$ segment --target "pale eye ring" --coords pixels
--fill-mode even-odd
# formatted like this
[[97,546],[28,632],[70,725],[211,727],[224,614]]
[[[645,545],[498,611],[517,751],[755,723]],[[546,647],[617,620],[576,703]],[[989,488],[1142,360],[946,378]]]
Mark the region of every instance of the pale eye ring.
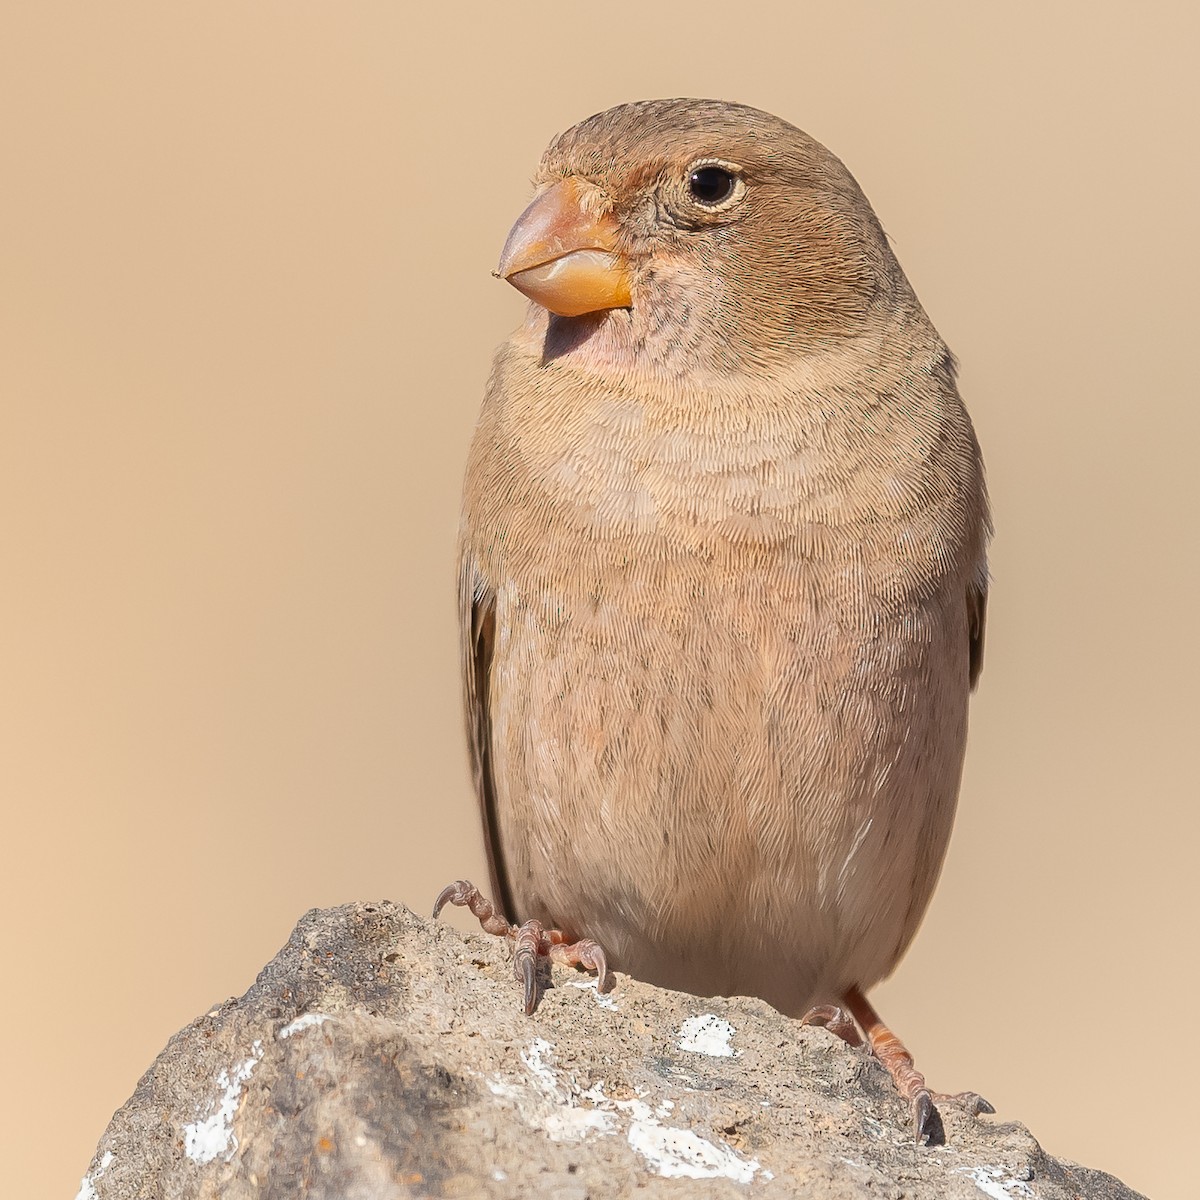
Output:
[[729,207],[741,199],[746,187],[737,169],[730,164],[714,160],[702,160],[689,167],[687,178],[687,190],[692,201],[700,207],[711,212],[720,211]]

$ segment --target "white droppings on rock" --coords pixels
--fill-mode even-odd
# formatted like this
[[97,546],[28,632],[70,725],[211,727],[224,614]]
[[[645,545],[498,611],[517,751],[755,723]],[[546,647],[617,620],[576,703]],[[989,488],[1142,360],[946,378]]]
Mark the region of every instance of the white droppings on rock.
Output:
[[100,1178],[116,1156],[111,1152],[106,1150],[94,1172],[83,1175],[75,1200],[97,1200],[97,1193],[95,1189],[94,1182]]
[[616,999],[612,994],[600,992],[598,986],[599,981],[596,979],[571,981],[571,986],[585,990],[594,991],[596,1003],[601,1007],[614,1011],[620,1011]]
[[610,1112],[576,1105],[567,1105],[546,1115],[541,1125],[552,1141],[577,1140],[591,1133],[600,1134],[610,1134],[614,1132],[614,1117]]
[[303,1030],[320,1025],[332,1019],[330,1015],[318,1012],[309,1012],[303,1014],[279,1030],[275,1036],[279,1039],[285,1039]]
[[669,1178],[704,1178],[725,1177],[740,1183],[749,1183],[760,1168],[758,1161],[741,1159],[731,1148],[714,1144],[691,1131],[662,1125],[655,1121],[644,1122],[635,1120],[631,1124],[628,1134],[629,1143],[659,1175]]
[[[604,1094],[604,1084],[593,1084],[582,1096],[629,1118],[629,1129],[625,1131],[630,1147],[644,1158],[652,1170],[667,1178],[685,1178],[701,1180],[723,1176],[739,1183],[749,1183],[762,1168],[754,1159],[742,1159],[730,1147],[710,1141],[691,1130],[667,1126],[661,1121],[674,1107],[674,1100],[666,1099],[654,1106],[647,1103],[648,1092],[640,1092],[635,1099],[620,1100]],[[772,1178],[768,1170],[762,1174]]]
[[636,1099],[621,1100],[604,1096],[602,1084],[597,1083],[585,1095],[630,1117],[627,1139],[630,1147],[640,1154],[652,1169],[664,1177],[708,1178],[722,1176],[741,1182],[749,1182],[761,1168],[757,1160],[744,1160],[727,1146],[711,1142],[692,1131],[666,1125],[661,1121],[674,1107],[674,1101],[665,1099],[653,1109],[646,1101],[647,1092],[641,1092]]
[[619,1099],[605,1095],[603,1083],[598,1082],[581,1094],[581,1098],[607,1111],[629,1115],[633,1121],[652,1121],[665,1116],[674,1108],[674,1100],[664,1099],[654,1108],[645,1100],[649,1093],[644,1090],[639,1090],[634,1098],[626,1099]]
[[555,1141],[580,1139],[590,1133],[613,1133],[613,1115],[582,1101],[583,1094],[570,1078],[559,1076],[547,1059],[553,1050],[553,1044],[537,1037],[520,1056],[527,1070],[527,1077],[515,1080],[492,1078],[487,1081],[489,1089],[493,1094],[512,1101],[527,1121],[543,1130]]
[[562,1096],[554,1069],[546,1062],[544,1057],[554,1050],[553,1044],[542,1038],[536,1038],[530,1045],[529,1049],[521,1052],[520,1057],[530,1072],[537,1080],[543,1091],[556,1097]]
[[747,1183],[759,1172],[770,1178],[756,1160],[745,1160],[727,1146],[709,1141],[690,1130],[664,1125],[662,1121],[674,1108],[674,1101],[666,1097],[654,1105],[648,1100],[649,1092],[639,1090],[633,1098],[620,1099],[606,1095],[602,1081],[582,1090],[574,1079],[555,1069],[551,1059],[553,1044],[539,1037],[520,1055],[528,1074],[521,1080],[490,1078],[487,1085],[493,1094],[513,1101],[527,1121],[545,1131],[552,1140],[578,1139],[590,1135],[614,1135],[625,1121],[628,1144],[643,1157],[653,1171],[668,1178],[701,1178],[724,1177]]
[[1023,1182],[1012,1177],[1005,1168],[989,1166],[978,1166],[969,1168],[958,1168],[960,1172],[967,1175],[981,1192],[992,1200],[1023,1200],[1034,1196],[1033,1191]]
[[733,1048],[730,1043],[735,1031],[731,1023],[711,1013],[690,1017],[684,1021],[679,1031],[679,1048],[687,1052],[703,1054],[716,1057],[735,1057],[741,1053]]
[[215,1110],[205,1119],[186,1124],[183,1128],[185,1154],[200,1165],[222,1156],[228,1161],[237,1147],[237,1139],[232,1129],[232,1120],[237,1110],[243,1085],[250,1077],[263,1055],[263,1042],[257,1039],[252,1043],[251,1056],[235,1064],[229,1071],[220,1070],[215,1083],[223,1090],[215,1102]]

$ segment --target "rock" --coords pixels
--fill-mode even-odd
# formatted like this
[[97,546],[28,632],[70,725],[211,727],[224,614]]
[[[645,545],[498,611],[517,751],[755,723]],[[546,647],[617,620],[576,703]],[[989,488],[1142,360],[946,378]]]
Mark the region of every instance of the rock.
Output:
[[657,989],[618,975],[612,992],[600,996],[591,977],[557,967],[535,1015],[525,1017],[504,943],[483,934],[464,936],[388,902],[309,912],[244,997],[228,1000],[175,1035],[104,1133],[77,1200],[221,1198],[379,1200],[406,1197],[554,1197],[563,1200],[624,1196],[774,1197],[999,1200],[1137,1200],[1136,1194],[1109,1176],[1048,1157],[1023,1126],[944,1109],[946,1144],[915,1149],[905,1109],[876,1061],[820,1028],[805,1028],[754,999],[703,999]]

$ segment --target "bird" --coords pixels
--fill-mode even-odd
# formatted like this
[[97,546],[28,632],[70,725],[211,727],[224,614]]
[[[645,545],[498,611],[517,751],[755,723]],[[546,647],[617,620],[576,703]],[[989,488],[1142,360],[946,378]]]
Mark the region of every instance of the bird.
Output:
[[993,1111],[976,1093],[935,1093],[865,994],[894,969],[916,933],[940,872],[956,809],[967,731],[968,700],[982,666],[991,522],[980,447],[956,385],[956,362],[924,311],[863,191],[839,158],[798,128],[766,112],[725,100],[667,99],[626,103],[590,117],[552,139],[535,174],[533,198],[508,235],[496,273],[529,299],[525,320],[497,350],[466,465],[459,553],[459,606],[468,737],[488,859],[491,895],[459,879],[436,900],[470,908],[486,930],[509,938],[531,1012],[544,959],[632,977],[699,995],[751,995],[872,1050],[909,1106],[918,1144],[935,1129],[936,1099]]

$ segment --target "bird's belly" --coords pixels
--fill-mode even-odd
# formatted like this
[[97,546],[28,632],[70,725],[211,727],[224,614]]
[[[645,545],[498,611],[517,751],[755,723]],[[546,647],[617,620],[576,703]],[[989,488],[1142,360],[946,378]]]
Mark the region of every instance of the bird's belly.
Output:
[[655,578],[652,605],[638,580],[603,593],[540,595],[535,603],[510,584],[497,594],[497,640],[492,668],[492,743],[500,849],[517,917],[537,917],[604,944],[615,967],[654,982],[703,994],[756,994],[790,1013],[838,996],[850,984],[869,986],[891,970],[918,924],[937,876],[952,820],[965,736],[966,632],[949,596],[932,595],[884,618],[858,619],[855,609],[816,601],[806,580],[781,582],[750,570],[716,585],[687,576]]

